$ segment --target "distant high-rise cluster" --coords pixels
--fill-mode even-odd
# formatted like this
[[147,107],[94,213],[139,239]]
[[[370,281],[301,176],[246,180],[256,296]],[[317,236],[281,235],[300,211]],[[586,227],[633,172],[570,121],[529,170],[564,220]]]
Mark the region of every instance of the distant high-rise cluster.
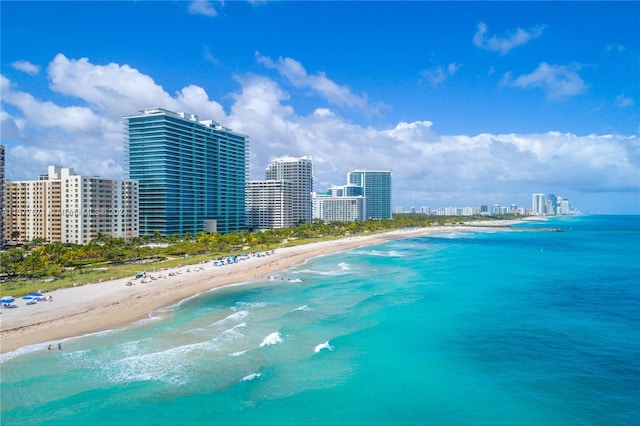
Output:
[[367,169],[354,169],[347,172],[347,184],[343,186],[332,186],[326,193],[313,193],[313,217],[327,222],[336,221],[340,222],[373,219],[392,219],[391,204],[391,191],[392,175],[391,170],[385,169],[381,170]]
[[545,195],[541,193],[532,194],[532,205],[531,214],[538,215],[547,216],[566,215],[573,214],[576,212],[570,207],[569,200],[562,197],[551,194],[545,197]]

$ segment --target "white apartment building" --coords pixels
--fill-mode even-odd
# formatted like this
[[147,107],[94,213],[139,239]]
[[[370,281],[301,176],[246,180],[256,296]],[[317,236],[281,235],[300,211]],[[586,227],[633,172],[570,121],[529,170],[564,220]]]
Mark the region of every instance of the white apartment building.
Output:
[[246,205],[247,226],[251,229],[261,229],[284,228],[297,224],[293,219],[293,191],[294,187],[292,182],[287,180],[273,180],[257,181],[247,181],[245,207]]
[[138,181],[84,176],[77,175],[73,169],[56,166],[49,166],[47,175],[41,175],[38,181],[24,181],[6,182],[5,189],[6,212],[5,237],[7,241],[18,242],[30,241],[36,238],[42,238],[49,242],[61,241],[65,243],[86,244],[100,234],[106,237],[119,237],[127,239],[138,236]]
[[339,222],[362,221],[366,220],[366,204],[363,195],[353,196],[337,196],[326,194],[322,194],[312,193],[313,211],[313,218],[322,220],[326,222],[331,222],[335,221]]
[[292,215],[291,219],[294,225],[305,223],[310,223],[312,219],[312,206],[311,193],[313,190],[313,184],[312,161],[310,157],[302,157],[298,158],[288,157],[284,157],[273,160],[268,166],[265,171],[265,180],[286,180],[292,182]]

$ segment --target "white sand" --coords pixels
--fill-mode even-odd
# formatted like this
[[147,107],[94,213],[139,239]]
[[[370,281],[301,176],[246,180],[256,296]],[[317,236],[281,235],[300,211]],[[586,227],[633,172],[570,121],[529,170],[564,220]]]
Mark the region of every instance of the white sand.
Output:
[[[23,346],[66,338],[120,327],[145,318],[154,310],[174,304],[189,297],[217,287],[263,278],[313,257],[338,252],[357,247],[376,244],[395,239],[453,230],[480,230],[514,223],[501,221],[490,224],[483,222],[484,227],[437,227],[397,231],[307,244],[295,247],[275,249],[275,253],[268,256],[254,257],[224,266],[213,266],[212,262],[160,271],[146,274],[157,279],[142,284],[141,279],[127,278],[52,291],[44,294],[53,298],[51,302],[39,302],[34,305],[26,305],[26,300],[16,299],[17,308],[0,310],[0,353],[12,351]],[[128,280],[136,284],[132,286],[127,285]]]

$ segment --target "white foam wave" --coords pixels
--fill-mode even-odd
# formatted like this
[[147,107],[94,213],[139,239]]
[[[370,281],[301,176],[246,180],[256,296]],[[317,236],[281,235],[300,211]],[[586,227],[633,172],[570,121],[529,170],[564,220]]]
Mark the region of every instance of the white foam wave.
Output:
[[253,380],[261,378],[261,374],[259,373],[252,373],[254,374],[250,374],[242,378],[240,381],[243,382],[253,381]]
[[307,305],[303,305],[293,310],[292,312],[299,311],[312,311],[312,309]]
[[330,345],[329,341],[326,341],[326,342],[319,344],[314,348],[314,352],[317,353],[324,349],[331,351],[335,350],[334,349],[334,347]]
[[369,256],[382,257],[403,257],[405,256],[401,253],[397,251],[393,250],[386,252],[374,250],[372,250],[367,253]]
[[345,262],[342,262],[338,264],[338,265],[342,271],[346,271],[351,269],[351,265]]
[[236,321],[241,320],[247,317],[249,313],[248,311],[244,310],[242,311],[237,311],[230,315],[226,317],[211,324],[210,323],[210,327],[219,325],[224,324],[231,321]]
[[283,342],[283,340],[279,332],[278,333],[277,331],[270,334],[261,342],[260,347],[275,345],[275,344]]
[[235,306],[230,309],[234,309],[232,310],[240,309],[245,309],[258,308],[267,306],[267,303],[263,302],[245,302],[239,301],[241,302],[236,302]]
[[244,351],[240,351],[229,354],[229,356],[234,357],[242,356],[242,355],[246,354],[247,351],[245,349]]

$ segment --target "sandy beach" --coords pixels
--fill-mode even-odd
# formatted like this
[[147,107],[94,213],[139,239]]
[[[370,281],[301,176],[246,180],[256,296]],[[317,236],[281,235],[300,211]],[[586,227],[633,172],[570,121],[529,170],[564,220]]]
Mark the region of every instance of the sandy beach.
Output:
[[58,341],[62,339],[121,327],[146,318],[155,310],[178,303],[182,300],[218,287],[264,278],[314,257],[330,254],[362,246],[374,245],[391,240],[454,230],[491,230],[498,226],[506,226],[514,222],[501,221],[475,226],[437,227],[405,230],[312,243],[300,246],[276,249],[268,255],[252,256],[238,262],[218,267],[211,262],[148,273],[145,279],[136,279],[132,277],[46,292],[54,300],[28,305],[21,299],[16,299],[17,309],[2,309],[0,317],[0,353],[6,353],[28,345]]

